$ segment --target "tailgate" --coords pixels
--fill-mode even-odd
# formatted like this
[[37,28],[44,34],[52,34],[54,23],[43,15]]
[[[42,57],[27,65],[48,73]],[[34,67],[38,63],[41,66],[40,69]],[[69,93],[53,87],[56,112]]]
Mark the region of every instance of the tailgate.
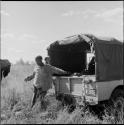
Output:
[[91,77],[86,77],[82,76],[80,77],[74,76],[72,77],[56,77],[54,80],[55,85],[55,89],[56,93],[70,94],[74,96],[77,96],[84,97],[86,102],[90,104],[90,105],[94,105],[98,104],[98,96],[97,85],[95,81],[94,83],[95,77],[93,76],[94,77],[89,76]]
[[82,85],[83,77],[79,77],[73,76],[75,77],[57,77],[54,79],[55,87],[56,92],[61,93],[67,94],[71,94],[75,96],[82,96],[83,84]]

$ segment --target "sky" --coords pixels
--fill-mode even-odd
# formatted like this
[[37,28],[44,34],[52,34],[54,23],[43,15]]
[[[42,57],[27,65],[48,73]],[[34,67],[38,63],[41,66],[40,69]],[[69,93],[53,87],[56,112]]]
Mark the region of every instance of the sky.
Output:
[[98,36],[105,36],[114,37],[120,40],[123,40],[123,13],[124,15],[123,6],[123,1],[1,1],[1,8],[0,12],[1,18],[1,58],[8,59],[13,63],[17,62],[21,57],[25,61],[33,61],[36,55],[42,55],[43,57],[47,56],[47,52],[46,48],[53,42],[57,40],[60,40],[66,37],[81,33],[89,33]]

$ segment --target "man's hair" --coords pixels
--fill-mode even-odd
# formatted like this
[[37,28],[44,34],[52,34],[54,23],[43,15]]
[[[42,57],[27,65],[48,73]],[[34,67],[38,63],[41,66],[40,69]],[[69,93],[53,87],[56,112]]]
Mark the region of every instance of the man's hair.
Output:
[[40,60],[42,61],[42,56],[38,55],[40,56],[36,56],[35,58],[35,61]]
[[45,60],[49,59],[49,57],[45,57]]

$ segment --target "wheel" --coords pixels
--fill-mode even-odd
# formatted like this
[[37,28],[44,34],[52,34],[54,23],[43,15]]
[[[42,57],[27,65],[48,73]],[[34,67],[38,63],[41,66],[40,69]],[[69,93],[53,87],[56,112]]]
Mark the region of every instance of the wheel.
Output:
[[110,98],[110,103],[113,111],[112,112],[115,118],[115,122],[119,122],[120,121],[124,122],[124,90],[122,89],[116,89],[112,95],[111,100]]

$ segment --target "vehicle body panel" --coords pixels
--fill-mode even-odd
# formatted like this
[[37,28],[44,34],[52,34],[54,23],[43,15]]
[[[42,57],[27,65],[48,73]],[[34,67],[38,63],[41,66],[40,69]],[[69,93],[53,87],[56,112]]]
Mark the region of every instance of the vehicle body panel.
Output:
[[[111,96],[112,93],[114,89],[120,85],[123,85],[123,80],[106,81],[102,82],[96,82],[95,79],[95,75],[93,76],[85,76],[77,77],[79,76],[63,77],[54,77],[55,89],[56,93],[58,94],[62,93],[60,94],[67,94],[77,97],[83,97],[87,103],[91,104],[89,105],[94,105],[98,104],[99,101],[103,101],[108,100]],[[90,81],[91,80],[93,81]]]
[[110,97],[112,93],[112,92],[117,86],[124,85],[123,82],[123,80],[112,80],[114,81],[109,81],[99,82],[97,83],[98,89],[98,97],[99,101],[108,100]]

